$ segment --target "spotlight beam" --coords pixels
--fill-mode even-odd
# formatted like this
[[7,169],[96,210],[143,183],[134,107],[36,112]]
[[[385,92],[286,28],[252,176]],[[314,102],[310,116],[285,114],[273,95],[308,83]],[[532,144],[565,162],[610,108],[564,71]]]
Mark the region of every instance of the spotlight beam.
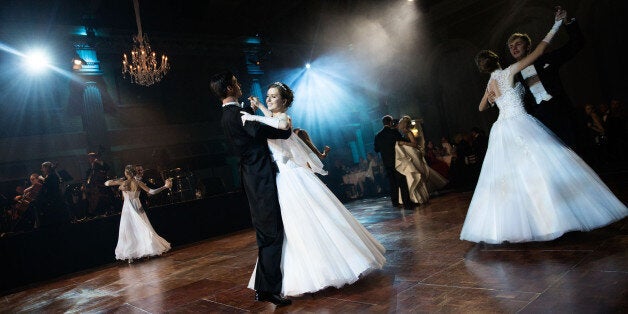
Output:
[[[65,77],[77,82],[82,82],[83,80],[73,72],[60,68],[51,64],[47,64],[45,67],[50,69],[56,73],[60,74]],[[19,57],[26,61],[29,57],[29,56],[1,42],[0,43],[0,50],[4,51]]]

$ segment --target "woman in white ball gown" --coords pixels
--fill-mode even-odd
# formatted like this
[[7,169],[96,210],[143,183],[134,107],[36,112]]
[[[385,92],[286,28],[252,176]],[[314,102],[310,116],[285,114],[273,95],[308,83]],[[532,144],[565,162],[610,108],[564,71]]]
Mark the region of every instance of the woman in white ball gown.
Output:
[[[371,270],[380,268],[385,264],[384,248],[354,217],[318,177],[315,173],[326,174],[322,162],[295,133],[287,139],[268,140],[269,147],[279,170],[277,177],[277,186],[285,235],[281,265],[283,276],[281,295],[286,296],[297,296],[318,291],[327,287],[338,287],[353,283]],[[266,116],[251,115],[243,111],[243,123],[253,123],[248,121],[257,121],[277,128],[288,129],[291,125],[291,120],[285,112],[291,104],[294,98],[292,90],[285,84],[277,82],[270,85],[266,100],[268,109],[254,97],[249,98],[254,109],[259,108]],[[249,288],[253,289],[255,280],[255,270],[249,282]]]
[[134,259],[162,254],[171,248],[170,243],[157,234],[153,228],[141,204],[139,197],[142,190],[152,195],[156,194],[167,188],[172,188],[172,179],[167,179],[164,186],[156,189],[150,189],[143,183],[135,179],[135,169],[133,165],[127,165],[124,171],[125,179],[109,180],[105,182],[105,186],[113,186],[118,185],[123,195],[123,202],[120,221],[118,241],[115,251],[115,255],[117,260],[127,260],[130,264]]
[[481,51],[475,58],[480,72],[491,73],[485,94],[479,106],[480,111],[487,109],[489,95],[495,95],[495,102],[499,109],[499,115],[490,132],[488,148],[479,179],[472,198],[460,236],[462,240],[498,244],[505,241],[512,242],[546,241],[555,239],[570,231],[588,231],[624,218],[628,213],[627,207],[618,200],[591,168],[539,121],[526,113],[522,99],[524,89],[521,83],[514,84],[513,76],[531,64],[541,55],[562,22],[565,12],[559,9],[556,14],[556,21],[552,29],[531,54],[505,69],[501,69],[498,56],[490,50]]

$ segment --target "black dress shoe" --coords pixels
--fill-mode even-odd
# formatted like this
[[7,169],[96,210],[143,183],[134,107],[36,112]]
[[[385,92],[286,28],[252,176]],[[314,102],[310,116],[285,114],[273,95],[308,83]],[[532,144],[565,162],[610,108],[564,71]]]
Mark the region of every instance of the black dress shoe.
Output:
[[257,301],[261,301],[270,302],[278,306],[284,306],[292,304],[291,300],[282,297],[278,295],[266,292],[256,292],[255,296],[255,300]]

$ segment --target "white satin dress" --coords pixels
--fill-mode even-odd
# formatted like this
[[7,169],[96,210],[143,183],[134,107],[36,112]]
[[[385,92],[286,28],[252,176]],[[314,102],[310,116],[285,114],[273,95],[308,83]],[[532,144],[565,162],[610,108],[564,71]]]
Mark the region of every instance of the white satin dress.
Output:
[[116,259],[121,260],[135,259],[150,256],[159,255],[171,249],[170,243],[157,234],[153,228],[142,206],[139,198],[140,194],[140,190],[136,191],[121,191],[124,199],[121,214],[118,240],[115,252]]
[[513,87],[509,81],[510,67],[503,70],[496,70],[491,75],[491,79],[496,81],[502,95],[495,100],[499,110],[499,115],[491,130],[487,152],[460,236],[462,240],[498,244],[505,241],[512,242],[546,241],[555,239],[570,231],[587,231],[610,224],[627,216],[628,209],[609,189],[591,168],[537,119],[526,113],[522,99],[524,88],[519,82]]
[[[297,296],[318,291],[327,287],[340,287],[353,283],[372,270],[382,268],[386,260],[383,255],[385,249],[352,215],[338,199],[317,176],[315,172],[325,174],[321,161],[297,135],[293,134],[287,140],[278,139],[268,140],[269,147],[278,166],[277,183],[278,193],[285,233],[283,246],[281,268],[283,272],[282,296]],[[254,290],[255,270],[247,287]]]

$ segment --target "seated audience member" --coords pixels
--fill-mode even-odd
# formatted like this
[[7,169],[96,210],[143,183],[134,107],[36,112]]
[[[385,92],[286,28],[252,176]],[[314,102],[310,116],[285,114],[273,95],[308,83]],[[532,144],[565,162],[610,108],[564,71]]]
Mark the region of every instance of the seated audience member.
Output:
[[7,199],[7,208],[6,213],[8,217],[11,221],[15,221],[19,218],[20,214],[20,202],[23,196],[25,188],[23,184],[18,184],[15,188],[14,192],[11,197],[12,201],[10,203]]
[[376,195],[383,192],[383,186],[387,183],[383,180],[386,180],[383,174],[383,167],[381,162],[375,154],[368,152],[367,155],[368,167],[367,165],[365,184],[365,194],[371,196]]
[[343,176],[348,172],[340,159],[334,158],[332,167],[328,171],[328,175],[323,178],[324,181],[332,192],[342,201],[346,201],[347,199],[344,190],[343,185],[344,187]]
[[453,143],[454,152],[450,166],[449,174],[450,184],[452,188],[463,190],[473,189],[474,183],[471,177],[471,169],[469,165],[475,163],[475,156],[472,155],[471,147],[466,135],[461,133],[459,133],[454,136],[454,145]]
[[483,162],[488,146],[488,137],[486,136],[484,131],[477,127],[473,127],[471,130],[471,138],[470,142],[471,148],[477,159],[476,162],[480,167]]
[[582,154],[586,162],[590,164],[594,168],[602,165],[606,162],[605,157],[605,151],[607,147],[607,140],[601,120],[593,105],[587,103],[584,107],[585,117],[584,121],[586,129],[585,141],[583,146],[583,150]]
[[13,210],[14,214],[15,224],[14,231],[26,231],[38,227],[38,219],[36,210],[32,206],[33,201],[37,198],[43,186],[43,182],[38,173],[32,173],[29,178],[31,185],[27,188],[23,190],[23,194],[15,197],[16,203]]
[[449,141],[446,137],[443,136],[441,139],[441,146],[443,153],[444,156],[449,156],[453,154],[453,148]]
[[434,143],[430,140],[428,140],[426,145],[425,154],[425,158],[428,165],[431,168],[436,171],[444,177],[448,179],[449,166],[446,162],[438,158],[439,156],[438,150],[435,147]]

